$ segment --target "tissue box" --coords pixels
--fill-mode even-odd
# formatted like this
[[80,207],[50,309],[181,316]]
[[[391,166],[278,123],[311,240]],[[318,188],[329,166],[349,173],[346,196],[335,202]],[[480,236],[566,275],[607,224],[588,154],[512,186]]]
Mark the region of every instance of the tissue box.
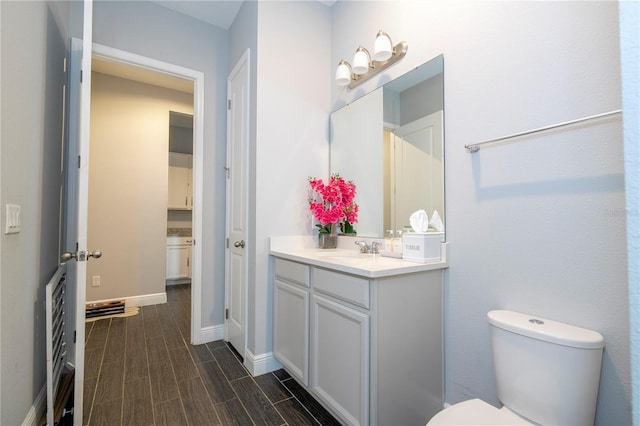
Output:
[[403,260],[425,263],[439,261],[441,260],[441,243],[444,242],[444,232],[439,232],[417,233],[407,232],[402,234],[403,252]]

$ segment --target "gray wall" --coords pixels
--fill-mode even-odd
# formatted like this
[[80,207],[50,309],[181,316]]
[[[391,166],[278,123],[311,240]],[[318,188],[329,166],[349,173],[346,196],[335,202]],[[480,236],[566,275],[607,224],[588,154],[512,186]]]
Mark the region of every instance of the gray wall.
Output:
[[442,94],[444,90],[444,74],[439,74],[417,85],[410,89],[403,91],[400,95],[400,120],[398,124],[403,125],[407,124],[443,109],[443,98]]
[[271,2],[258,2],[258,38],[256,138],[255,192],[250,195],[255,198],[255,262],[250,264],[249,292],[253,294],[254,307],[249,310],[249,322],[255,330],[255,337],[248,347],[255,354],[271,353],[272,286],[268,252],[270,236],[310,234],[316,230],[312,224],[307,202],[309,176],[327,177],[329,160],[328,127],[332,66],[329,62],[331,21],[330,9],[317,1],[275,1]]
[[45,286],[57,268],[59,256],[59,223],[61,174],[60,169],[62,122],[62,85],[66,82],[62,64],[68,46],[69,2],[20,2],[2,1],[0,5],[1,23],[1,178],[2,185],[0,195],[3,218],[6,203],[17,204],[22,206],[22,231],[18,234],[0,235],[2,284],[0,288],[1,360],[0,375],[1,403],[0,424],[21,424],[46,381],[45,316]]
[[189,154],[193,154],[193,129],[179,126],[175,126],[171,125],[169,129],[169,151],[174,152]]
[[485,148],[472,156],[463,148],[465,144],[621,108],[617,2],[363,2],[337,2],[333,7],[333,35],[332,64],[351,57],[358,44],[372,45],[377,30],[383,28],[395,41],[406,40],[410,46],[406,57],[381,76],[350,92],[333,88],[332,104],[341,105],[357,95],[438,55],[444,53],[447,240],[451,243],[450,266],[446,280],[446,384],[446,402],[453,403],[476,396],[497,405],[486,312],[492,309],[511,309],[571,323],[600,331],[606,339],[597,415],[597,424],[631,424],[629,336],[623,158],[620,120],[609,120]]
[[230,67],[235,64],[247,47],[251,47],[251,113],[252,119],[250,136],[249,245],[247,249],[249,265],[248,288],[248,351],[255,356],[271,353],[271,293],[272,283],[269,277],[269,237],[273,235],[297,235],[309,233],[312,229],[307,206],[307,176],[327,177],[328,169],[328,120],[331,68],[329,64],[330,48],[330,9],[318,2],[273,1],[269,2],[245,2],[236,21],[230,30]]
[[150,2],[122,2],[98,1],[94,3],[93,42],[203,72],[204,76],[204,122],[203,229],[202,248],[203,252],[202,285],[202,327],[206,327],[223,324],[224,291],[225,185],[224,167],[226,159],[226,77],[228,72],[227,51],[227,31],[177,13]]

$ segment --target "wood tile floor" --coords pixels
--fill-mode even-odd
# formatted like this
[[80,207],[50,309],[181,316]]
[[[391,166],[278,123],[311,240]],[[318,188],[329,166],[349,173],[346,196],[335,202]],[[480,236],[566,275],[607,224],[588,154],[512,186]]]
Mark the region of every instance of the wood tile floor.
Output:
[[337,421],[294,380],[283,370],[255,377],[251,376],[242,364],[236,352],[222,340],[195,347],[189,344],[190,312],[190,284],[167,286],[167,303],[143,307],[138,315],[124,318],[103,319],[87,324],[85,338],[85,372],[83,424],[88,425],[279,425],[340,425]]

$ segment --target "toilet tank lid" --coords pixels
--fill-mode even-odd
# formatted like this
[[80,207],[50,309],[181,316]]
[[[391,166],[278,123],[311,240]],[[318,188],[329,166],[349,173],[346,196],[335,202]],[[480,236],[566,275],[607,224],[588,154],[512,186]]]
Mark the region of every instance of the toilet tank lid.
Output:
[[602,335],[595,331],[559,322],[531,315],[505,310],[494,310],[487,313],[489,323],[494,326],[511,332],[552,343],[578,348],[591,349],[600,349],[604,347],[604,339]]

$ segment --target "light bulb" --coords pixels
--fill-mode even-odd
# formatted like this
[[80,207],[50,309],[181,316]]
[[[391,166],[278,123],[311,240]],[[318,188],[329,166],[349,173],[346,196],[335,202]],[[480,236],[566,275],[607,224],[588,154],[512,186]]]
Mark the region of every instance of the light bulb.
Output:
[[367,73],[369,69],[370,63],[370,57],[368,51],[364,48],[361,45],[356,51],[354,56],[352,70],[354,74],[361,75]]
[[351,81],[351,68],[347,61],[341,60],[336,70],[335,77],[336,84],[340,87],[347,86]]
[[388,60],[392,57],[393,50],[391,40],[388,34],[380,30],[377,35],[374,45],[373,59],[380,62]]

